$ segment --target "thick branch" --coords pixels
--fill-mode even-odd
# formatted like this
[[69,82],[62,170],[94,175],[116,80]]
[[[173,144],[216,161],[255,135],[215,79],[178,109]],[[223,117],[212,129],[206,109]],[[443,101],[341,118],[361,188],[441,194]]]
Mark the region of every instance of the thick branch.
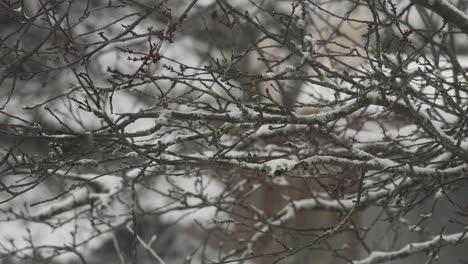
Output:
[[420,5],[436,13],[444,19],[449,22],[461,29],[464,33],[468,34],[468,15],[463,12],[454,6],[447,0],[412,0],[413,3]]

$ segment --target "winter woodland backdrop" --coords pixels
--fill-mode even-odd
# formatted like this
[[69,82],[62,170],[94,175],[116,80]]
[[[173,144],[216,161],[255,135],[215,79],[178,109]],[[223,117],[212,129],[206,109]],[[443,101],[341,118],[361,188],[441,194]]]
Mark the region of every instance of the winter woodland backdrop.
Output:
[[235,0],[66,0],[0,0],[0,263],[357,263],[468,263],[468,177],[468,56],[468,0]]

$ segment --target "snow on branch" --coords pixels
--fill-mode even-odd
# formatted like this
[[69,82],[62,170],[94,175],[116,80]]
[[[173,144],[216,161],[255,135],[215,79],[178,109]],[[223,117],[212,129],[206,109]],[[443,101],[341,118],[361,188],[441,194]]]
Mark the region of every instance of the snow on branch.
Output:
[[442,247],[450,245],[456,245],[464,243],[468,240],[468,227],[463,232],[447,235],[442,234],[435,236],[430,240],[423,242],[418,242],[410,243],[398,250],[394,251],[374,251],[367,257],[361,260],[351,262],[354,264],[370,264],[381,263],[387,261],[399,259],[407,257],[415,254],[424,252],[429,253],[432,251],[438,251]]
[[81,174],[63,171],[52,172],[57,176],[71,179],[72,180],[81,182],[85,185],[91,186],[91,188],[86,188],[83,186],[73,190],[69,194],[65,194],[66,197],[54,202],[46,202],[40,210],[31,214],[30,217],[33,221],[42,221],[65,212],[87,205],[93,205],[97,204],[101,207],[105,208],[109,206],[114,196],[122,190],[123,185],[122,178],[113,175]]
[[[369,170],[377,170],[386,171],[398,174],[407,175],[413,177],[427,177],[450,176],[457,176],[462,174],[468,172],[468,165],[462,165],[455,167],[444,169],[431,168],[416,166],[405,164],[401,164],[389,159],[384,159],[376,157],[368,160],[356,160],[331,156],[320,156],[318,155],[297,161],[293,161],[285,159],[271,160],[263,164],[259,164],[233,160],[220,160],[219,162],[223,164],[229,164],[235,167],[239,167],[249,169],[268,172],[271,176],[277,176],[301,167],[313,167],[313,165],[325,165],[323,164],[333,165],[346,168],[359,168]],[[192,158],[207,162],[210,160],[199,157],[194,157]]]
[[321,211],[319,210],[347,213],[355,207],[360,210],[364,209],[368,206],[375,203],[381,199],[385,198],[389,198],[400,189],[411,185],[416,182],[408,178],[401,178],[382,187],[378,187],[374,189],[366,190],[362,195],[358,205],[355,196],[359,194],[350,195],[352,198],[340,199],[333,199],[329,194],[321,192],[316,192],[312,194],[312,198],[291,201],[278,212],[277,215],[269,219],[266,224],[259,227],[259,231],[255,233],[249,241],[248,245],[250,250],[253,248],[255,242],[265,235],[270,227],[275,226],[280,226],[295,218],[300,211]]
[[403,99],[398,100],[391,96],[384,98],[380,96],[376,96],[373,92],[372,97],[373,103],[379,105],[387,107],[402,115],[412,115],[421,127],[430,135],[434,137],[449,150],[456,155],[462,158],[466,161],[468,161],[468,154],[467,150],[460,147],[460,142],[448,135],[441,129],[440,125],[435,122],[429,117],[430,107],[426,106],[420,106],[417,110],[409,103],[403,102]]
[[216,121],[220,121],[234,123],[251,123],[276,124],[324,124],[346,116],[366,106],[368,102],[367,102],[366,98],[352,99],[350,102],[339,108],[325,112],[316,114],[302,115],[295,114],[290,116],[288,116],[258,113],[252,111],[246,112],[231,112],[223,114],[208,113],[199,111],[184,112],[171,110],[167,110],[159,112],[125,113],[120,115],[135,118],[158,118],[161,114],[169,118],[179,120],[193,120]]
[[[270,1],[184,0],[162,1],[93,1],[92,5],[77,0],[61,1],[45,0],[38,4],[0,1],[0,196],[0,231],[0,258],[22,261],[58,262],[63,252],[82,256],[81,262],[95,262],[93,253],[108,251],[99,236],[112,233],[117,258],[107,262],[146,262],[145,255],[160,263],[212,263],[243,262],[262,263],[299,262],[293,254],[305,254],[297,259],[313,259],[323,252],[338,261],[354,259],[363,247],[369,256],[353,263],[374,263],[406,257],[423,251],[436,255],[440,246],[453,246],[466,239],[465,232],[438,236],[416,244],[416,231],[433,234],[442,227],[459,232],[466,215],[464,193],[468,172],[468,51],[463,43],[468,33],[468,19],[461,1],[437,0],[385,1]],[[381,236],[403,246],[399,251],[379,252]],[[431,230],[439,215],[450,216],[450,220]],[[49,240],[45,225],[61,239]],[[20,20],[16,13],[28,14]],[[43,246],[51,250],[45,256]],[[388,236],[380,232],[396,232]]]

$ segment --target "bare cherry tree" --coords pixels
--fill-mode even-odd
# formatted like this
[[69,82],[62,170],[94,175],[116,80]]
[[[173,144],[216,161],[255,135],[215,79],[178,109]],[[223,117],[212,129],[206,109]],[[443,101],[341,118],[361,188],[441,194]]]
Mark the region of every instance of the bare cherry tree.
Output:
[[468,0],[284,0],[280,1],[178,0],[116,0],[108,1],[38,0],[0,0],[0,165],[0,263],[376,263],[467,263],[468,217],[467,179],[468,167],[468,72]]

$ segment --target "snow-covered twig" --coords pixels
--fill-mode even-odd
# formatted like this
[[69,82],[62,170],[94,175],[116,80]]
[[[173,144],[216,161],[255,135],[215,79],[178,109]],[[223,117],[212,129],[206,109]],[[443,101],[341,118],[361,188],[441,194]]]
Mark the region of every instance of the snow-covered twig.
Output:
[[438,250],[442,247],[449,245],[455,245],[460,244],[468,240],[468,229],[466,229],[462,232],[448,235],[439,235],[435,236],[430,240],[423,242],[417,242],[408,244],[399,250],[383,252],[384,251],[374,251],[367,257],[361,260],[351,262],[354,264],[371,264],[380,263],[391,260],[399,259],[407,257],[411,255],[423,252],[430,252],[436,250]]
[[200,111],[184,112],[171,110],[167,110],[162,113],[161,112],[124,113],[123,116],[128,116],[134,118],[157,118],[162,114],[163,114],[169,118],[179,120],[191,120],[214,121],[220,121],[232,123],[248,123],[279,124],[323,124],[333,121],[350,114],[364,107],[367,103],[367,98],[360,98],[358,99],[354,99],[343,106],[336,109],[316,114],[302,115],[296,114],[289,116],[260,113],[249,111],[248,113],[240,112],[231,112],[223,114],[208,113]]
[[[268,230],[272,226],[276,226],[281,225],[295,218],[298,212],[306,210],[320,210],[340,212],[348,212],[356,205],[356,201],[355,197],[344,199],[334,199],[325,193],[314,193],[313,197],[305,199],[292,201],[280,210],[278,212],[276,216],[271,218],[268,223],[258,228],[259,231],[253,235],[248,244],[248,249],[253,248],[253,244],[261,238]],[[368,205],[373,204],[379,200],[386,197],[390,197],[401,188],[409,186],[415,182],[408,178],[401,178],[394,182],[373,190],[366,191],[362,195],[358,209],[366,208]]]
[[91,205],[97,202],[104,207],[108,207],[113,196],[120,192],[123,186],[121,178],[113,175],[84,174],[80,174],[63,171],[56,171],[55,174],[61,177],[67,177],[75,180],[82,181],[93,187],[91,188],[86,188],[82,187],[71,191],[69,196],[61,200],[49,203],[40,210],[30,215],[30,218],[35,221],[40,221],[45,220],[57,215],[85,205]]

